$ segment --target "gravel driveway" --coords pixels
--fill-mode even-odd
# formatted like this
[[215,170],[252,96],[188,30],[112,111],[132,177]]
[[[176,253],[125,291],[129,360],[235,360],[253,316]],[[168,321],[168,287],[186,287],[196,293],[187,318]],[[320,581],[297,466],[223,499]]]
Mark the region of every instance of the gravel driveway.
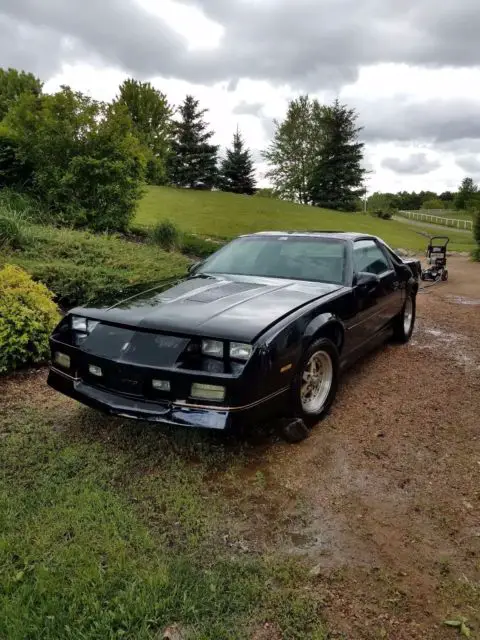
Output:
[[480,637],[480,267],[459,256],[449,260],[450,280],[421,292],[418,301],[418,325],[409,346],[390,345],[370,356],[347,374],[331,415],[299,446],[277,444],[265,451],[250,473],[262,472],[267,479],[266,502],[243,506],[254,526],[244,532],[251,545],[266,549],[284,547],[287,552],[306,556],[322,590],[327,584],[326,611],[333,628],[350,638],[435,639],[456,637],[456,631],[443,625],[444,618],[468,618],[473,637]]

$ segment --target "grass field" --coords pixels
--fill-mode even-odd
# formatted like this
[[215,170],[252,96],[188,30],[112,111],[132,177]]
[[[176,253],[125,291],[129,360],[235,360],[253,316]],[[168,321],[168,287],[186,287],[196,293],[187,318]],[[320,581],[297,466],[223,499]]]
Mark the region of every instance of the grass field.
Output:
[[[386,221],[375,218],[369,215],[341,213],[267,198],[241,196],[217,192],[202,192],[161,187],[149,187],[138,209],[136,224],[143,226],[150,226],[164,219],[169,219],[176,223],[182,230],[201,235],[231,238],[243,233],[267,230],[308,230],[319,229],[363,232],[378,235],[395,248],[405,248],[417,250],[424,250],[426,242],[422,232],[427,235],[431,235],[431,229],[406,224],[394,221]],[[451,231],[451,250],[466,251],[473,249],[473,242],[468,235]]]
[[265,483],[255,475],[245,478],[248,459],[238,442],[229,446],[204,433],[148,427],[109,419],[48,391],[42,372],[0,381],[1,406],[0,419],[0,638],[7,640],[113,639],[162,640],[164,627],[178,623],[185,632],[181,639],[230,640],[249,638],[268,621],[273,621],[284,639],[326,640],[321,612],[322,593],[311,587],[314,580],[300,563],[279,556],[247,553],[242,538],[243,511],[235,500],[241,491],[253,503],[266,497]]
[[[469,220],[473,220],[473,215],[471,211],[466,211],[450,210],[444,209],[446,210],[436,210],[435,212],[431,212],[431,215],[448,218],[448,219]],[[424,213],[429,214],[429,211],[425,211]],[[423,213],[420,210],[419,213]]]

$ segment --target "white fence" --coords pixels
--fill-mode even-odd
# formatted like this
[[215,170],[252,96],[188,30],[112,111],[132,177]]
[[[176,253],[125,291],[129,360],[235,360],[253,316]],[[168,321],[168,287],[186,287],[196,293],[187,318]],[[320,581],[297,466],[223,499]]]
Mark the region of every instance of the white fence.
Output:
[[469,230],[473,230],[473,224],[470,220],[446,218],[445,216],[439,216],[424,212],[416,211],[399,211],[399,214],[410,219],[433,224],[461,229]]

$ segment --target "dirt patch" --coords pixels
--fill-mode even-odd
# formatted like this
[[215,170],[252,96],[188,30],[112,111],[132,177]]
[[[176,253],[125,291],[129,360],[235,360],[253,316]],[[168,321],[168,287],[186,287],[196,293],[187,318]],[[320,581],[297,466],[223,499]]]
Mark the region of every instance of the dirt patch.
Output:
[[[352,638],[436,639],[452,637],[453,632],[441,624],[446,617],[457,614],[470,619],[476,632],[480,630],[480,313],[476,305],[463,304],[463,298],[480,299],[480,267],[462,258],[452,258],[449,264],[451,279],[419,295],[417,330],[409,346],[389,345],[366,358],[347,374],[331,414],[304,443],[294,447],[276,442],[251,469],[251,479],[260,473],[266,478],[264,508],[261,501],[243,502],[243,510],[251,513],[242,534],[250,543],[304,557],[323,586],[327,580],[326,610],[332,626]],[[301,516],[298,512],[298,501],[305,507]]]

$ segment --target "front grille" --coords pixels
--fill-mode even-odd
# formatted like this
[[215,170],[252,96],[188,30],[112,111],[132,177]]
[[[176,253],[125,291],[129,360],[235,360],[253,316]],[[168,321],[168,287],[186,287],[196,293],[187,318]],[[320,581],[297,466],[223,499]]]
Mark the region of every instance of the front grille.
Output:
[[88,368],[82,372],[82,377],[88,384],[121,393],[140,397],[144,395],[145,391],[145,377],[138,368],[119,364],[101,363],[97,363],[101,368],[103,373],[102,377],[93,376],[88,372]]

